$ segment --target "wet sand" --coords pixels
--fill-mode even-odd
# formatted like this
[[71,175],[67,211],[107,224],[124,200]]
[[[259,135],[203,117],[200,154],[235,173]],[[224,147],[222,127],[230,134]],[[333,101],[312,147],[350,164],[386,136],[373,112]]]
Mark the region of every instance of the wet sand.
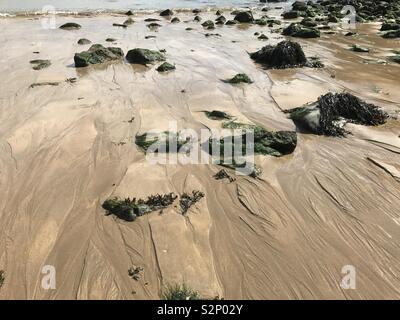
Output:
[[[0,293],[2,299],[159,299],[164,284],[185,282],[206,297],[218,296],[231,299],[398,299],[400,295],[400,184],[400,125],[396,118],[400,109],[400,66],[392,63],[385,65],[372,62],[387,57],[392,49],[399,49],[399,41],[382,39],[377,34],[378,24],[358,25],[359,37],[344,37],[342,31],[335,35],[323,34],[320,39],[296,40],[301,43],[307,56],[319,56],[327,68],[321,69],[265,70],[250,59],[247,53],[283,40],[281,35],[261,26],[224,26],[208,32],[194,21],[191,12],[178,13],[182,22],[175,25],[162,18],[157,32],[150,31],[143,20],[151,15],[135,15],[135,23],[125,29],[113,27],[111,23],[121,23],[127,18],[119,15],[99,15],[91,17],[57,17],[57,26],[70,21],[81,23],[82,29],[75,31],[43,29],[38,18],[1,18],[0,100],[0,268],[6,272],[6,279]],[[134,137],[151,129],[168,129],[168,121],[175,120],[180,128],[220,128],[220,122],[207,119],[202,111],[222,110],[243,121],[258,124],[270,130],[295,130],[294,123],[281,111],[314,101],[325,92],[344,90],[382,107],[394,118],[381,127],[346,126],[353,133],[345,138],[322,137],[298,132],[298,147],[293,154],[279,158],[265,156],[256,158],[263,171],[261,178],[237,177],[236,182],[217,181],[212,176],[221,168],[213,165],[150,165],[134,143]],[[126,52],[132,48],[166,49],[167,60],[177,66],[174,72],[160,75],[154,67],[144,68],[121,62],[81,69],[74,68],[73,55],[90,47],[75,44],[80,37],[105,45],[109,36]],[[105,214],[100,205],[110,196],[145,197],[156,193],[181,192],[201,189],[206,196],[183,217],[175,207],[147,215],[134,222],[126,222]],[[357,272],[357,290],[343,290],[340,285],[344,265],[355,265]],[[57,272],[57,290],[43,290],[41,283],[43,265],[54,265]],[[245,86],[233,86],[221,81],[237,73],[247,73],[255,83]],[[35,72],[28,62],[34,59],[51,59],[52,66]],[[128,269],[133,266],[143,266],[144,272],[139,282],[129,278]],[[357,53],[347,50],[354,43],[372,48],[372,53]],[[32,83],[61,82],[56,86],[30,87]],[[259,41],[254,32],[264,32],[269,41]],[[203,20],[216,17],[213,12],[202,14]],[[78,82],[70,83],[64,80],[75,77]],[[209,32],[222,35],[206,37]]]

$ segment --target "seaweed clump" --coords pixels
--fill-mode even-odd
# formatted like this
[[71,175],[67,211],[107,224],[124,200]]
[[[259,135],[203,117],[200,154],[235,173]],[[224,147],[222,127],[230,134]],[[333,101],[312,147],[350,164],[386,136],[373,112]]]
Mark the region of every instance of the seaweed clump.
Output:
[[194,290],[184,283],[184,284],[167,285],[162,294],[162,300],[201,300],[201,296],[198,292]]
[[133,199],[128,198],[124,199],[121,199],[117,197],[111,199],[107,199],[102,206],[109,214],[114,214],[119,218],[126,221],[132,221],[136,220],[136,218],[152,212],[164,209],[170,206],[178,197],[173,193],[168,193],[170,194],[160,195],[158,194],[149,196],[146,200],[133,198]]
[[0,289],[3,285],[5,280],[5,272],[4,270],[0,270]]
[[179,200],[181,210],[183,215],[185,215],[190,208],[192,206],[199,201],[205,196],[203,192],[199,191],[192,191],[192,194],[184,193],[181,196],[180,202]]
[[302,127],[318,135],[335,136],[343,136],[347,133],[343,126],[348,122],[361,125],[374,126],[380,125],[385,123],[388,117],[387,113],[376,106],[368,103],[349,93],[329,93],[320,97],[317,102],[308,106],[289,110],[290,116],[298,126]]
[[284,69],[287,68],[302,67],[307,65],[307,59],[301,47],[298,43],[290,41],[282,41],[276,46],[267,45],[260,50],[256,52],[250,54],[251,59],[264,64],[268,68]]
[[141,267],[134,266],[128,269],[128,275],[134,280],[138,282],[144,269]]
[[237,180],[233,177],[229,175],[225,169],[221,169],[221,170],[217,172],[214,176],[215,179],[218,180],[228,179],[231,183]]

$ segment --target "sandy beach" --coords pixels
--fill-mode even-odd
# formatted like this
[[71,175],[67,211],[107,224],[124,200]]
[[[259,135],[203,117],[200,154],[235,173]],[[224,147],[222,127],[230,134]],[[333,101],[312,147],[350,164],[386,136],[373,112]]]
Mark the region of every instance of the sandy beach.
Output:
[[[378,35],[380,23],[357,24],[357,37],[345,37],[346,31],[335,25],[335,34],[322,31],[318,39],[296,39],[308,57],[318,56],[326,67],[267,70],[249,58],[249,54],[268,44],[275,45],[286,38],[274,27],[241,24],[216,26],[213,31],[205,30],[189,10],[174,13],[181,21],[175,24],[157,13],[134,13],[134,24],[124,28],[113,26],[128,19],[124,14],[57,15],[55,29],[43,28],[43,16],[21,16],[0,18],[0,123],[0,268],[6,275],[0,294],[1,299],[159,299],[166,284],[187,283],[204,297],[231,299],[400,299],[400,125],[397,119],[400,111],[400,65],[387,60],[393,50],[400,50],[398,39],[384,39]],[[144,153],[135,143],[135,137],[152,129],[168,130],[169,121],[176,121],[179,129],[221,129],[221,122],[209,119],[203,111],[222,110],[244,123],[255,124],[271,130],[297,131],[297,146],[294,153],[280,157],[257,156],[256,160],[263,173],[257,178],[238,175],[233,183],[212,178],[222,168],[217,165],[148,164]],[[284,111],[315,101],[325,93],[345,91],[381,107],[391,116],[385,125],[372,127],[348,123],[346,137],[330,137],[300,132]],[[193,192],[201,190],[206,196],[182,216],[176,203],[161,212],[152,212],[131,223],[106,214],[101,204],[111,196],[145,198],[153,194]],[[166,60],[176,66],[173,72],[161,73],[156,70],[157,65],[139,66],[124,60],[75,69],[74,54],[90,49],[91,44],[79,45],[76,41],[86,37],[94,44],[118,47],[125,53],[134,48],[165,50]],[[353,264],[357,270],[357,290],[341,289],[342,267]],[[57,289],[45,291],[41,284],[43,265],[53,265],[57,272]],[[245,72],[254,82],[248,85],[233,85],[220,81]],[[51,67],[36,71],[29,62],[35,59],[50,59]],[[133,265],[143,268],[139,281],[132,279],[127,272]],[[82,25],[79,30],[64,30],[57,28],[68,21]],[[215,9],[199,13],[203,21],[216,19]],[[367,53],[353,52],[348,48],[355,43],[371,50]],[[152,30],[147,27],[147,18],[156,18],[161,26]],[[271,9],[267,15],[279,19],[283,9]],[[269,40],[259,40],[256,32],[265,34]],[[253,13],[257,18],[265,13],[256,8]],[[227,9],[222,15],[232,17]]]

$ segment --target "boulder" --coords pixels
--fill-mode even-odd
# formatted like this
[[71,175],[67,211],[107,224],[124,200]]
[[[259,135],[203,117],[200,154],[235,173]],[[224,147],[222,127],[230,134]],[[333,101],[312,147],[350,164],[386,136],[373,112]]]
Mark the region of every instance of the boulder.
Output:
[[298,43],[290,41],[282,41],[276,46],[272,46],[268,45],[264,47],[260,50],[256,52],[249,54],[251,58],[256,61],[264,64],[267,68],[271,68],[282,69],[287,68],[302,67],[307,65],[307,59],[301,47]]
[[82,39],[79,39],[77,43],[81,45],[84,45],[91,44],[91,41],[85,38],[80,38]]
[[95,44],[90,47],[89,50],[80,53],[76,53],[74,57],[75,67],[84,67],[88,66],[92,64],[98,64],[110,61],[121,60],[124,54],[122,50],[119,48],[114,47],[110,47],[106,48],[99,44]]
[[160,13],[160,16],[165,16],[163,17],[168,16],[172,16],[174,14],[172,10],[168,9],[165,10]]
[[238,12],[233,19],[241,23],[252,23],[254,20],[254,18],[251,12],[247,11],[240,11],[242,12]]
[[282,34],[286,36],[289,36],[303,38],[315,38],[320,37],[320,31],[317,29],[304,27],[298,24],[294,23],[293,23],[283,30]]
[[144,65],[162,61],[165,61],[165,57],[161,52],[152,50],[139,48],[136,48],[131,50],[127,53],[126,58],[129,63],[136,64],[142,64]]
[[176,68],[175,66],[167,62],[165,62],[159,66],[156,70],[159,72],[165,72],[173,70],[177,69]]
[[81,24],[80,26],[79,24],[70,22],[71,23],[66,23],[60,26],[59,28],[65,30],[77,30],[81,28]]

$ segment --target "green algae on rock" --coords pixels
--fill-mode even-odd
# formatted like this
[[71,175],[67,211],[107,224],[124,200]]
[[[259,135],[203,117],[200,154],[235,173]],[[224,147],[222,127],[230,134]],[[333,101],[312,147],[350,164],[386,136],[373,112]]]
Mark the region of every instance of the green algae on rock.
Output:
[[249,76],[243,73],[235,75],[232,79],[223,80],[224,82],[232,84],[246,83],[249,84],[253,83]]
[[99,44],[96,44],[91,46],[88,50],[80,53],[76,53],[74,57],[75,65],[77,67],[86,67],[93,64],[99,64],[110,61],[121,60],[124,54],[120,48],[114,47],[109,47],[107,48]]
[[173,65],[167,62],[165,62],[155,69],[159,72],[164,72],[171,71],[176,69],[175,65]]
[[283,30],[282,35],[295,37],[304,38],[316,38],[320,37],[320,31],[317,29],[304,27],[298,24],[294,23],[293,23]]
[[29,63],[33,65],[32,69],[33,68],[35,70],[41,70],[50,66],[51,65],[51,61],[50,60],[46,60],[36,59],[34,60],[29,61],[31,62]]
[[136,218],[152,212],[164,209],[170,206],[178,197],[173,193],[163,195],[152,195],[145,199],[128,198],[122,199],[116,197],[108,199],[102,204],[103,209],[106,210],[108,215],[112,214],[116,216],[120,219],[130,222],[136,220]]

